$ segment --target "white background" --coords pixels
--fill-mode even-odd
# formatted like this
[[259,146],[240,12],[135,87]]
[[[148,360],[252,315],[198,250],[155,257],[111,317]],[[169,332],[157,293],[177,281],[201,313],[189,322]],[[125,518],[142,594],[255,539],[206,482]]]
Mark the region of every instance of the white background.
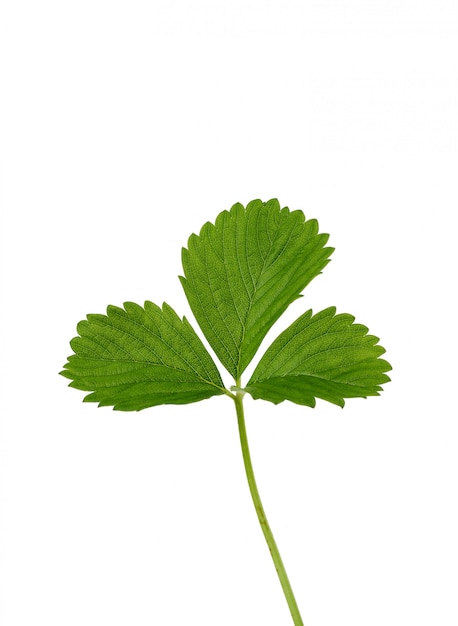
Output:
[[318,401],[316,409],[246,400],[247,426],[260,490],[307,626],[455,626],[458,622],[458,463],[456,307],[452,299],[457,286],[458,58],[458,2],[434,0],[249,0],[24,2],[4,1],[1,12],[1,360],[1,617],[3,626],[287,625],[292,622],[249,498],[232,404],[222,396],[192,405],[124,413],[81,403],[83,395],[59,376],[80,318],[126,300],[167,302],[192,319],[176,275],[181,274],[180,251],[190,234],[234,203],[277,197],[281,204],[316,218],[336,249],[331,262],[269,334],[262,348],[302,311],[335,305],[379,336],[393,367],[392,380],[380,398],[348,401],[344,410]]

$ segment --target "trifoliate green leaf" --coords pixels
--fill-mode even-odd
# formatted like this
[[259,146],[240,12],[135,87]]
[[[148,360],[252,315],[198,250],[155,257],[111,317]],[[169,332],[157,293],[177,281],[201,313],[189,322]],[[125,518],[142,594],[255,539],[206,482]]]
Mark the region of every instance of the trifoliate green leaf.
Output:
[[70,387],[92,392],[83,401],[99,402],[99,406],[112,406],[119,410],[138,410],[161,404],[182,404],[194,402],[226,392],[217,368],[208,352],[186,318],[180,319],[173,309],[164,303],[162,309],[148,300],[144,308],[131,302],[124,303],[124,309],[108,305],[107,315],[88,315],[86,320],[80,322],[77,327],[79,335],[70,342],[75,354],[69,357],[62,375],[72,380]]
[[320,398],[344,407],[344,398],[375,396],[381,391],[380,385],[391,379],[384,373],[392,368],[387,361],[379,358],[385,351],[378,343],[378,338],[367,334],[368,330],[365,326],[353,323],[355,318],[347,314],[337,314],[334,306],[312,316],[312,311],[307,311],[290,326],[271,344],[255,369],[245,389],[256,399],[260,398],[277,404],[285,400],[289,400],[298,404],[314,407],[316,398]]
[[219,214],[214,225],[206,222],[198,236],[193,233],[182,253],[184,276],[180,278],[192,311],[206,338],[220,360],[236,381],[252,359],[263,339],[274,323],[292,302],[297,299],[304,288],[324,268],[333,249],[324,247],[329,235],[319,233],[317,220],[306,220],[302,212],[281,208],[277,199],[265,203],[255,199],[244,208],[240,203]]

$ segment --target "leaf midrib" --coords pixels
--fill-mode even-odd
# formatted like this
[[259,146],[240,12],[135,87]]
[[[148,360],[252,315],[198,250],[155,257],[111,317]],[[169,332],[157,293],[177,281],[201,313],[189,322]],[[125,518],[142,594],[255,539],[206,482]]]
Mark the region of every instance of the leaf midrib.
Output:
[[[279,222],[277,222],[275,234],[271,240],[269,236],[270,244],[269,249],[264,259],[262,267],[255,282],[250,269],[250,274],[253,284],[253,291],[251,297],[249,295],[249,305],[247,309],[244,322],[242,322],[242,335],[239,349],[238,350],[237,373],[237,378],[241,376],[240,365],[242,353],[242,348],[244,344],[248,319],[251,312],[253,303],[257,292],[259,283],[266,268],[266,264],[279,231]],[[295,227],[290,230],[288,240],[275,260],[275,264],[279,260],[283,253],[287,248],[292,236]],[[256,228],[256,233],[258,237],[258,228]],[[240,263],[238,268],[241,270]],[[257,221],[256,225],[258,225]]]
[[[256,385],[271,381],[273,379],[284,380],[288,378],[296,378],[303,377],[311,379],[317,379],[323,381],[345,386],[366,387],[370,388],[381,389],[380,385],[373,383],[370,385],[358,384],[354,382],[338,381],[315,374],[304,373],[292,374],[294,373],[289,373],[283,376],[274,376],[267,378],[259,379],[255,381],[250,381],[246,387],[247,391],[251,386],[255,387]],[[362,380],[359,378],[355,380]]]
[[[157,363],[135,359],[122,359],[118,358],[96,357],[97,358],[85,356],[76,355],[79,360],[101,361],[117,363],[131,363],[153,367],[163,367],[170,370],[179,372],[190,373],[189,370],[181,369],[183,368],[174,367],[161,363]],[[218,385],[212,381],[202,377],[193,368],[192,374],[196,379],[223,391],[224,393],[227,391],[225,387]],[[104,373],[103,376],[114,376],[118,373]],[[93,373],[91,374],[96,376],[99,374]],[[70,367],[66,367],[67,370],[72,368]]]

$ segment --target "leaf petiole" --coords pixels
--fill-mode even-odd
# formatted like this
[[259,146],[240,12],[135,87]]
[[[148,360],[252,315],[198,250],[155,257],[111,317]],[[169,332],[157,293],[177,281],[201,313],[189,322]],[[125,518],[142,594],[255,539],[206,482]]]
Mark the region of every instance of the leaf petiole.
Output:
[[283,591],[294,622],[295,626],[303,626],[303,621],[278,548],[266,516],[257,486],[253,469],[247,436],[244,416],[243,397],[245,392],[237,385],[230,389],[236,391],[234,399],[236,409],[240,439],[244,464],[249,487],[252,499],[263,533],[271,554]]

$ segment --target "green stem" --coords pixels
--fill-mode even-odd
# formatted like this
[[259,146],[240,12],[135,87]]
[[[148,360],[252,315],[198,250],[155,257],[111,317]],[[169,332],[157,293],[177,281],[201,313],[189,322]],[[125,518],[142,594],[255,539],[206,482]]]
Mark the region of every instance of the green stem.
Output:
[[244,391],[236,391],[234,402],[235,401],[238,423],[243,458],[250,491],[259,521],[271,554],[282,588],[292,616],[295,626],[303,626],[303,622],[279,551],[267,519],[258,490],[252,465],[247,436],[245,424],[243,404]]

